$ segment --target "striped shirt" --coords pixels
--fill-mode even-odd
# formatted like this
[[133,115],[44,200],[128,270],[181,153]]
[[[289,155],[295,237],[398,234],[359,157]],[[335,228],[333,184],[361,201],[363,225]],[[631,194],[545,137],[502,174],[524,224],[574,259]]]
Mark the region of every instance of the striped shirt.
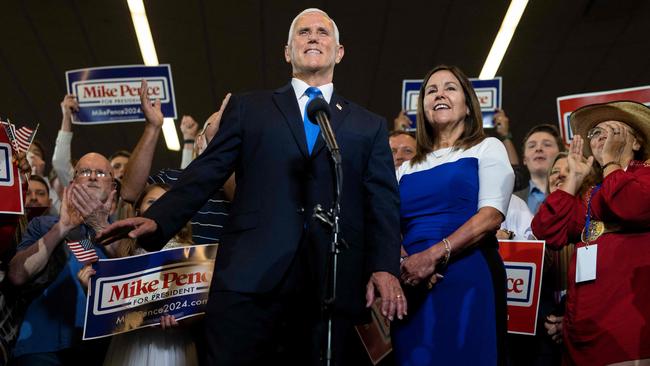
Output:
[[[195,215],[190,221],[192,228],[192,238],[195,244],[204,244],[219,243],[223,229],[227,220],[230,209],[230,202],[226,198],[222,187],[204,204],[204,205]],[[153,175],[148,177],[148,184],[159,183],[164,183],[173,187],[184,170],[176,169],[164,169]]]

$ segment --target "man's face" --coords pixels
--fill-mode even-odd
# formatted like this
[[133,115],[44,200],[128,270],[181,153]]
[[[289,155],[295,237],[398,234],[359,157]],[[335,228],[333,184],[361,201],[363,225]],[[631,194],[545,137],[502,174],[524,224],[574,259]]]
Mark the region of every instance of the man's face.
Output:
[[334,67],[343,57],[343,46],[337,44],[332,23],[329,19],[322,14],[318,13],[308,13],[303,15],[296,21],[291,39],[290,44],[285,47],[285,60],[292,64],[294,76],[325,71],[333,72]]
[[86,187],[98,199],[102,202],[105,202],[113,187],[112,169],[107,159],[98,154],[87,154],[78,161],[75,173],[74,183],[80,184]]
[[125,167],[128,162],[129,158],[128,158],[124,156],[116,156],[116,157],[112,159],[110,163],[112,168],[113,176],[118,179],[122,179],[124,173]]
[[402,163],[411,159],[415,156],[416,150],[416,140],[412,137],[406,134],[398,134],[400,135],[393,136],[389,138],[389,142],[392,152],[394,163],[395,169],[399,168],[402,164]]
[[47,188],[42,182],[34,180],[29,180],[28,185],[28,190],[27,190],[25,206],[28,207],[50,207],[50,200]]
[[546,175],[551,167],[552,161],[559,151],[558,145],[554,136],[547,132],[540,131],[531,134],[525,143],[524,156],[524,163],[531,174]]

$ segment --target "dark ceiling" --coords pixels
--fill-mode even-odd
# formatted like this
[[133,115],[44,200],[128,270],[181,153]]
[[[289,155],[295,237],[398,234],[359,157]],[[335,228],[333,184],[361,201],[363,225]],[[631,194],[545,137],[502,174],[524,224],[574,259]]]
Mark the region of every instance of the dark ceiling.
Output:
[[[224,93],[280,87],[290,79],[290,67],[284,62],[283,51],[290,21],[302,9],[315,6],[325,10],[337,21],[346,50],[344,60],[336,68],[334,83],[340,94],[391,120],[400,110],[402,79],[422,77],[430,68],[439,63],[457,64],[470,76],[478,75],[509,3],[501,0],[357,1],[276,1],[250,0],[228,1],[189,0],[179,1],[150,0],[145,3],[160,63],[171,63],[179,117],[187,113],[202,121],[217,108]],[[569,94],[650,85],[650,0],[531,0],[498,72],[503,78],[503,106],[510,116],[517,146],[528,128],[537,123],[550,122],[557,124],[556,97]],[[126,0],[100,1],[67,0],[17,1],[0,2],[0,116],[7,116],[19,125],[41,125],[38,135],[51,155],[60,120],[59,103],[65,93],[65,71],[86,67],[142,63]],[[97,151],[108,155],[119,149],[133,149],[142,130],[140,122],[114,125],[74,126],[73,156],[78,157],[87,151]],[[154,167],[178,166],[181,153],[167,151],[161,137]]]

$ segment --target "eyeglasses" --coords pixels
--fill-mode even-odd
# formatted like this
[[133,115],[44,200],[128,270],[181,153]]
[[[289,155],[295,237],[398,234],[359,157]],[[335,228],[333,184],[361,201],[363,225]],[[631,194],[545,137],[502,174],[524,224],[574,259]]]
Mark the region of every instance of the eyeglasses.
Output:
[[[599,127],[593,127],[588,131],[586,136],[587,140],[591,140],[594,138],[598,138],[604,134],[602,133],[606,133],[606,129]],[[627,130],[631,135],[636,137],[636,135],[633,130],[632,130],[628,128]]]
[[589,141],[590,140],[594,138],[599,138],[602,134],[606,132],[603,128],[599,127],[592,127],[587,133],[586,137]]
[[96,177],[98,178],[102,178],[110,175],[110,173],[108,173],[100,169],[92,169],[87,168],[83,169],[80,169],[75,172],[75,176],[86,177],[90,177],[94,171]]

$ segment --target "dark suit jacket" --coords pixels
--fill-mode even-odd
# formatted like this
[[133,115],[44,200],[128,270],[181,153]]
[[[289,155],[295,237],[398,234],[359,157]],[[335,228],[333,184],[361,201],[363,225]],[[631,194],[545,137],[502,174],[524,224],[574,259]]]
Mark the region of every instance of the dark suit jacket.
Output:
[[[176,185],[150,208],[144,215],[157,221],[158,230],[152,239],[155,244],[144,246],[148,249],[157,249],[178,231],[234,171],[236,175],[236,191],[217,257],[211,291],[227,290],[248,293],[267,293],[278,285],[294,257],[301,241],[309,246],[311,263],[321,278],[326,267],[325,255],[330,242],[330,232],[312,218],[312,209],[318,202],[328,209],[333,203],[333,165],[322,137],[318,137],[311,156],[307,152],[303,122],[293,88],[289,84],[275,91],[258,92],[232,97],[224,113],[219,131],[204,153],[189,165]],[[399,200],[391,153],[388,142],[386,121],[334,93],[331,100],[332,124],[343,157],[342,236],[350,247],[340,253],[337,308],[357,314],[363,308],[365,286],[372,272],[385,270],[398,276],[400,251],[399,222]]]

